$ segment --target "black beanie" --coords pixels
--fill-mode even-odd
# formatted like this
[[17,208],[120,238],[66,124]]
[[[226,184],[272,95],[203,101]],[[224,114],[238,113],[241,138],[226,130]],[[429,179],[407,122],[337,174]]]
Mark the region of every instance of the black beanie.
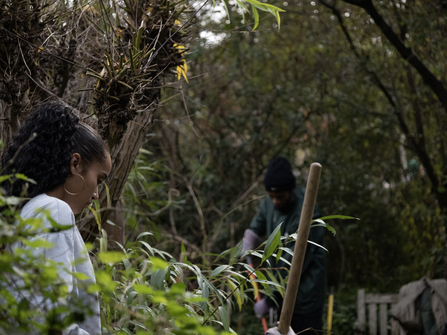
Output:
[[268,192],[277,192],[290,191],[294,189],[296,185],[295,177],[292,172],[291,165],[288,160],[280,156],[269,162],[268,169],[265,175],[264,182],[265,187]]

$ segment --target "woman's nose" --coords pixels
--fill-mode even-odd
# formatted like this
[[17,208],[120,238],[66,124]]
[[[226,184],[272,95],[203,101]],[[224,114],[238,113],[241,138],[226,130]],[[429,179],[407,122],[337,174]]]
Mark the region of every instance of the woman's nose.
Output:
[[94,200],[98,199],[98,188],[97,186],[92,196],[93,201]]

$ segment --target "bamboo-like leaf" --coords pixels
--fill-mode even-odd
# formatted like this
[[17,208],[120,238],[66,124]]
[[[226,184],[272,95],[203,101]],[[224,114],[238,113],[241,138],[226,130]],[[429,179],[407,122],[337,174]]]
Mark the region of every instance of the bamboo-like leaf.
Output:
[[307,242],[321,248],[327,252],[329,252],[327,251],[329,250],[324,247],[312,241],[308,240]]
[[327,228],[335,237],[336,231],[332,226],[331,226],[323,222],[324,223],[322,223],[311,225],[311,228],[316,227],[323,227]]
[[283,250],[280,248],[279,248],[277,253],[276,256],[276,262],[278,262],[282,255]]
[[266,244],[262,258],[262,262],[263,262],[272,255],[274,251],[278,246],[280,242],[281,234],[281,229],[282,223],[275,228],[275,229],[269,237],[266,243]]
[[280,29],[281,21],[279,11],[276,11],[275,14],[276,14],[276,18],[278,23],[278,32]]
[[158,290],[163,290],[164,288],[164,282],[166,275],[169,270],[169,268],[164,268],[166,269],[160,269],[152,273],[150,282],[151,286],[152,287]]
[[[257,297],[259,293],[258,283],[254,280],[250,280],[250,284],[252,285],[253,289],[254,299],[256,300]],[[253,278],[253,279],[257,279],[255,278],[257,277]]]
[[147,232],[143,232],[141,233],[137,236],[136,240],[139,240],[141,237],[146,236],[153,236],[153,233],[149,232],[145,231]]
[[352,216],[338,215],[331,215],[327,216],[321,217],[313,221],[323,220],[334,219],[349,219],[360,220],[359,218],[351,217]]
[[234,259],[235,261],[236,257],[238,257],[242,250],[243,245],[244,244],[240,243],[235,247],[233,248],[231,253],[230,256],[230,263],[233,263]]
[[255,22],[254,26],[252,30],[253,32],[258,27],[259,23],[259,14],[255,6],[253,5],[252,4],[252,9],[253,15]]
[[227,18],[230,19],[230,16],[228,8],[225,0],[222,1],[222,2],[224,6],[225,10],[227,14]]
[[229,267],[228,265],[222,265],[216,268],[212,271],[210,276],[213,277],[217,276],[219,274]]
[[223,324],[225,331],[229,331],[229,316],[227,311],[223,306],[219,306],[218,310],[219,310],[220,317]]
[[249,12],[248,8],[245,6],[246,5],[241,2],[242,1],[236,0],[237,4],[242,8],[246,10],[245,11]]
[[227,279],[229,285],[234,293],[235,298],[238,305],[240,312],[242,308],[242,298],[240,293],[239,290],[236,289],[236,285],[229,279]]

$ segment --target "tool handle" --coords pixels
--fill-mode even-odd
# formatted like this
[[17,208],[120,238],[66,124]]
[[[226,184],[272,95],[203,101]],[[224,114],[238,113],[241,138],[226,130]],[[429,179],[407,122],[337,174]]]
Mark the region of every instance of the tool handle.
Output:
[[317,195],[322,166],[318,163],[312,163],[310,169],[299,225],[296,243],[288,280],[278,328],[281,334],[286,335],[290,327],[294,308],[298,290],[307,243]]

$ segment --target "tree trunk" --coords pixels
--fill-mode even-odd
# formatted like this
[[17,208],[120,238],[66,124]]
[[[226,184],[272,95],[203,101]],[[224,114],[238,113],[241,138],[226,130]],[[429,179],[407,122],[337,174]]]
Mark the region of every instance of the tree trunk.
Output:
[[[106,182],[110,192],[110,203],[111,207],[107,209],[107,195],[104,189],[100,192],[100,196],[99,200],[101,205],[101,223],[105,224],[110,215],[114,210],[123,190],[134,161],[138,153],[144,142],[146,135],[151,128],[153,117],[156,107],[137,114],[133,121],[130,122],[127,129],[122,138],[111,150],[112,169]],[[87,219],[80,223],[79,228],[85,241],[91,241],[95,239],[98,234],[98,227],[94,219]],[[124,233],[125,222],[123,220],[120,227]],[[155,98],[158,103],[159,94]],[[152,105],[156,106],[159,104],[155,103]]]

